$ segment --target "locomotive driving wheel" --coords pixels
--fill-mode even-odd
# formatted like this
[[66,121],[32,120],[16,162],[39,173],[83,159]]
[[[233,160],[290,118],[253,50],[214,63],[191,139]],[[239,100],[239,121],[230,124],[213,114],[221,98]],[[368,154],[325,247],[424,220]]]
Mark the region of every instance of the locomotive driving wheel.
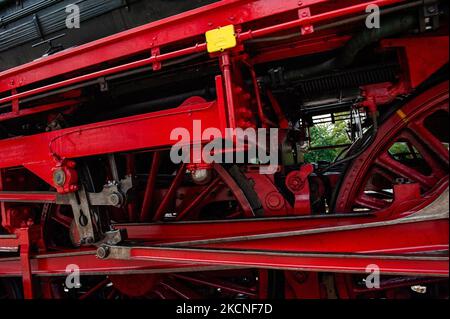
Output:
[[[268,272],[261,270],[245,269],[243,270],[225,270],[190,273],[143,275],[117,276],[108,276],[111,283],[107,297],[116,299],[139,298],[183,299],[224,299],[228,298],[237,299],[256,299],[267,298],[269,293]],[[240,172],[236,166],[226,169],[222,166],[215,164],[209,172],[196,175],[192,171],[189,180],[197,180],[197,185],[191,185],[191,187],[183,187],[180,175],[186,173],[187,169],[186,165],[181,165],[159,204],[153,209],[152,220],[160,223],[165,220],[172,221],[249,218],[254,218],[259,208],[253,201],[248,199],[248,189],[246,194],[238,183]],[[172,205],[168,204],[168,196],[173,196]],[[166,214],[164,210],[170,210],[171,214]],[[252,198],[256,198],[256,194],[251,194]],[[211,214],[212,210],[220,214]],[[154,154],[153,159],[160,155]],[[197,189],[192,194],[193,187]],[[198,182],[199,175],[202,182]]]
[[393,189],[396,183],[414,183],[420,186],[420,194],[423,199],[438,195],[435,191],[444,184],[448,182],[449,146],[449,100],[448,81],[426,91],[407,103],[387,119],[380,127],[375,141],[356,159],[352,162],[342,183],[336,200],[335,211],[340,212],[348,212],[366,210],[379,211],[388,207],[392,204],[394,197]]
[[[337,197],[335,208],[337,212],[380,211],[388,208],[392,205],[394,198],[394,185],[400,183],[416,184],[420,189],[420,203],[433,201],[444,191],[448,191],[449,157],[449,93],[448,82],[444,82],[431,88],[417,96],[398,109],[381,124],[377,137],[364,153],[354,160],[348,168]],[[368,289],[364,283],[365,277],[356,275],[335,274],[334,279],[337,297],[345,299],[370,298],[387,298],[391,299],[431,297],[448,298],[448,279],[434,278],[383,276],[380,289]],[[396,206],[395,211],[396,216],[402,213]]]
[[[203,272],[118,274],[102,276],[81,276],[81,289],[66,289],[62,278],[48,280],[41,283],[48,294],[43,298],[113,299],[261,299],[270,297],[271,289],[275,277],[269,271],[253,269],[213,269]],[[248,200],[250,189],[244,185],[245,193],[239,183],[244,183],[237,175],[241,174],[236,166],[228,169],[220,165],[213,165],[208,173],[209,177],[200,183],[193,183],[193,174],[188,169],[187,165],[182,164],[171,173],[160,171],[157,180],[152,182],[150,172],[147,182],[154,188],[149,211],[142,214],[141,209],[145,204],[138,203],[149,194],[142,194],[131,203],[132,208],[139,211],[130,212],[130,204],[122,209],[112,209],[109,213],[112,220],[122,222],[171,222],[182,221],[248,218],[254,218],[259,208],[254,199]],[[55,207],[52,220],[70,232],[70,239],[75,238],[73,223],[65,213]],[[152,163],[157,166],[162,154],[154,153]]]

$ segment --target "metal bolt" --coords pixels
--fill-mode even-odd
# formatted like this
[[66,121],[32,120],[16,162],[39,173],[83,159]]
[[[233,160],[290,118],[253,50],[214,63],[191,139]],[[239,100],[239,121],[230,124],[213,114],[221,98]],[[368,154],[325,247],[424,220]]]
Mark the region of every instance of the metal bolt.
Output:
[[419,294],[426,294],[427,290],[427,287],[426,286],[416,285],[417,286],[413,286],[412,285],[411,290]]
[[109,196],[109,201],[111,204],[111,205],[115,206],[119,206],[121,203],[121,196],[119,194],[115,193],[114,193]]
[[59,186],[63,186],[64,185],[66,180],[66,176],[65,172],[61,169],[57,169],[59,170],[54,171],[53,176],[53,180],[55,184],[55,185]]
[[266,203],[269,209],[279,209],[282,204],[282,199],[279,194],[274,192],[275,193],[272,193],[267,196]]
[[209,182],[211,178],[211,171],[207,169],[197,169],[191,172],[191,177],[193,181],[197,184],[201,185],[205,184]]
[[109,256],[110,252],[110,248],[107,246],[102,246],[97,249],[97,257],[100,259],[105,259]]

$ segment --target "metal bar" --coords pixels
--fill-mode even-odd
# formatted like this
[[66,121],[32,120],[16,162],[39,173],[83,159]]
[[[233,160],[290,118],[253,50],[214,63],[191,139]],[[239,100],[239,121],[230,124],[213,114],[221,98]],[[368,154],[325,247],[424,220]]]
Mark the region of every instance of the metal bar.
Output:
[[31,90],[20,93],[14,94],[6,98],[0,99],[0,105],[16,100],[65,87],[94,79],[100,78],[109,75],[122,72],[133,69],[172,59],[186,55],[192,54],[205,51],[206,47],[206,43],[202,43],[191,47],[156,56],[152,56],[148,58],[125,64],[103,70],[73,78]]
[[304,26],[312,25],[316,23],[326,21],[356,13],[365,12],[366,8],[370,5],[376,5],[380,7],[391,5],[398,3],[404,2],[404,0],[377,0],[375,1],[371,1],[339,9],[328,11],[324,13],[319,14],[306,17],[296,20],[264,28],[259,29],[254,31],[250,30],[251,31],[244,32],[239,35],[239,40],[244,41],[250,39],[267,36],[268,35],[274,33]]
[[[190,247],[203,247],[221,249],[263,250],[284,251],[293,251],[316,252],[323,251],[341,253],[351,252],[360,253],[400,253],[425,252],[449,249],[448,220],[430,221],[391,225],[367,228],[363,224],[360,229],[356,228],[352,230],[338,229],[332,231],[320,230],[316,233],[312,230],[308,235],[308,231],[300,232],[291,232],[243,236],[239,239],[227,238],[194,242],[176,243],[169,244],[165,246]],[[426,236],[419,236],[418,233]]]
[[[0,140],[0,167],[12,167],[19,166],[25,163],[34,163],[50,159],[49,153],[56,153],[62,158],[74,158],[102,154],[114,153],[128,150],[132,150],[163,146],[169,146],[174,143],[170,140],[170,133],[174,127],[191,127],[194,119],[201,120],[213,127],[217,120],[217,108],[214,101],[205,103],[156,112],[114,120],[97,123],[19,138]],[[110,136],[118,136],[120,139],[111,139]],[[126,132],[126,134],[119,134],[119,132]]]
[[140,220],[145,221],[148,219],[152,202],[154,189],[155,184],[160,163],[161,156],[161,152],[154,152],[150,169],[149,177],[148,178],[145,192],[140,215]]
[[32,271],[30,261],[30,254],[32,239],[33,234],[31,233],[30,228],[23,228],[18,231],[19,246],[21,271],[22,275],[22,280],[24,296],[25,299],[33,299],[33,288]]
[[264,233],[271,233],[297,230],[297,231],[317,228],[322,227],[337,227],[352,224],[360,224],[377,221],[377,217],[372,214],[340,214],[338,215],[308,216],[282,218],[263,218],[243,220],[228,220],[200,222],[181,222],[165,223],[143,224],[115,224],[114,228],[126,230],[129,238],[146,242],[151,242],[155,243],[160,242],[169,243],[196,240],[212,239],[220,237],[225,238],[225,237],[246,236]]
[[0,235],[0,252],[18,252],[19,248],[19,240],[17,236],[15,235]]
[[216,177],[208,186],[204,188],[202,192],[195,196],[193,200],[177,215],[176,220],[181,220],[185,217],[204,200],[216,189],[220,181],[220,178]]
[[[50,185],[53,185],[52,169],[55,165],[55,158],[75,158],[103,154],[108,154],[133,150],[159,148],[167,147],[176,143],[171,137],[171,132],[176,128],[181,127],[193,129],[192,124],[194,120],[199,120],[207,127],[216,127],[224,132],[227,121],[219,107],[223,102],[217,101],[179,107],[172,109],[97,123],[30,136],[11,139],[0,140],[0,168],[24,166],[40,177]],[[195,136],[190,134],[193,143],[200,143],[204,141],[194,141]],[[112,140],[111,136],[118,136]]]
[[12,112],[0,114],[0,122],[13,119],[30,115],[32,115],[49,111],[61,108],[73,106],[80,103],[80,101],[74,100],[68,100],[66,101],[61,102],[45,105],[39,106],[27,109],[21,110],[17,112]]
[[176,175],[166,194],[164,196],[163,200],[160,204],[153,218],[153,221],[157,221],[162,220],[166,212],[166,210],[170,203],[173,199],[175,194],[185,175],[186,171],[186,165],[187,164],[183,163],[178,170]]
[[[312,228],[300,227],[293,220],[292,225],[288,225],[281,231],[275,227],[275,224],[282,225],[274,221],[270,228],[255,230],[261,225],[246,223],[226,224],[220,228],[212,223],[202,225],[204,226],[196,235],[196,239],[175,241],[170,235],[171,231],[169,227],[162,226],[162,229],[167,231],[156,236],[148,235],[147,241],[158,247],[194,247],[224,249],[257,250],[265,250],[285,252],[302,250],[304,252],[315,252],[319,251],[365,253],[405,253],[444,250],[448,250],[448,219],[436,219],[424,220],[406,219],[364,224],[344,222],[341,226]],[[194,238],[189,235],[197,229],[193,227],[186,227],[186,231],[177,237]],[[143,239],[134,232],[132,227],[127,229],[130,240]],[[202,229],[214,230],[216,234],[204,231]],[[231,234],[236,234],[240,231],[240,235],[235,236]],[[270,229],[278,230],[272,233]],[[161,238],[158,243],[155,238]],[[168,236],[164,237],[167,232]]]
[[96,285],[90,289],[79,298],[79,300],[84,300],[88,298],[93,294],[99,289],[103,288],[105,286],[109,283],[110,283],[110,279],[108,278],[106,278]]
[[228,120],[231,128],[236,128],[235,105],[235,100],[233,86],[233,79],[231,71],[231,63],[230,56],[229,52],[224,52],[220,57],[220,64],[222,68],[223,78],[225,89],[226,100],[227,102]]
[[187,249],[136,247],[117,247],[109,246],[110,258],[115,258],[133,260],[164,261],[173,262],[190,262],[208,265],[235,266],[252,268],[277,269],[304,271],[331,272],[365,273],[367,265],[376,264],[383,274],[418,275],[427,276],[448,276],[449,270],[449,257],[418,256],[396,255],[343,254],[321,253],[285,253],[243,250],[195,249]]
[[[132,181],[136,175],[136,161],[135,154],[128,154],[125,156],[126,160],[126,172],[127,176],[131,176]],[[128,214],[128,221],[133,222],[138,220],[138,213],[136,209],[136,200],[135,198],[131,198],[126,205],[126,209]]]
[[[223,244],[235,242],[265,240],[269,241],[288,236],[301,236],[307,245],[316,245],[314,238],[318,235],[329,237],[336,237],[340,241],[349,241],[349,247],[364,247],[368,249],[377,243],[370,240],[372,239],[377,230],[366,230],[371,227],[382,229],[391,225],[387,222],[372,223],[364,224],[368,221],[373,221],[375,217],[362,216],[344,218],[332,217],[328,219],[284,219],[278,220],[270,219],[251,222],[241,221],[231,221],[200,223],[177,223],[165,224],[133,225],[119,224],[114,227],[126,230],[130,239],[154,243],[160,245],[204,245]],[[445,229],[448,220],[434,221],[412,222],[414,226],[423,231],[427,228],[435,230],[440,227]],[[361,241],[367,242],[371,245],[365,246],[361,242],[354,242],[347,234],[352,231],[362,233]],[[441,245],[445,244],[445,237],[449,233],[444,231],[436,237]],[[392,230],[388,228],[387,232],[394,235],[399,228],[406,228],[399,223]],[[377,245],[389,244],[390,238],[385,236]],[[340,245],[332,244],[335,249],[339,249]],[[431,243],[429,236],[427,243]]]
[[5,202],[26,203],[56,203],[57,197],[57,193],[49,192],[9,192],[5,191],[0,193],[0,202]]
[[[31,271],[34,276],[66,276],[67,272],[66,267],[76,261],[82,275],[106,275],[113,274],[118,275],[135,274],[163,273],[220,270],[240,267],[215,266],[214,267],[189,263],[181,263],[177,264],[164,262],[132,261],[128,260],[100,260],[95,256],[95,251],[87,250],[88,251],[70,252],[35,256],[31,255],[30,258]],[[0,277],[18,277],[22,276],[22,268],[20,258],[0,258]]]

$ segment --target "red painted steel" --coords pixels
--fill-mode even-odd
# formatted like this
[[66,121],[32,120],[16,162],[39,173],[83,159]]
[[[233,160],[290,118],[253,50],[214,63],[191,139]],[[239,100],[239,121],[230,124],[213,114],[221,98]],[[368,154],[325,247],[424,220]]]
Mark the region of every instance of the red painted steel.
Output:
[[[291,252],[295,251],[312,252],[355,253],[394,254],[399,254],[415,252],[425,252],[444,251],[449,249],[449,235],[448,231],[449,225],[448,220],[438,220],[436,221],[415,222],[413,227],[417,233],[410,233],[411,224],[389,225],[368,228],[364,225],[360,225],[361,229],[340,231],[329,231],[321,233],[312,234],[296,235],[296,231],[284,233],[276,233],[266,239],[259,239],[256,234],[253,240],[251,236],[246,239],[239,240],[239,237],[233,240],[227,239],[223,244],[218,239],[216,244],[212,239],[210,244],[194,244],[198,247],[202,247],[224,249],[255,250],[265,250],[283,252]],[[396,236],[400,233],[405,234],[404,236]],[[380,238],[374,242],[373,238]],[[394,243],[391,238],[396,238]],[[287,240],[285,236],[289,236]]]
[[19,240],[17,236],[15,235],[4,235],[0,236],[0,252],[17,252],[19,249]]
[[66,100],[66,101],[35,107],[31,109],[18,110],[18,111],[11,112],[0,114],[0,122],[9,120],[21,117],[29,116],[32,115],[47,112],[53,110],[74,106],[80,103],[80,101],[78,100]]
[[56,193],[32,193],[4,192],[0,192],[0,201],[5,202],[9,202],[24,203],[28,202],[49,203],[56,203],[57,195]]
[[[75,253],[69,252],[62,254],[44,254],[37,256],[30,256],[31,273],[35,276],[67,276],[67,266],[73,264],[76,260],[76,264],[80,267],[80,272],[89,275],[116,274],[133,274],[159,272],[164,272],[171,269],[173,272],[188,271],[199,267],[205,271],[213,269],[222,269],[226,267],[214,267],[201,265],[193,263],[182,263],[176,264],[164,262],[133,261],[113,260],[100,260],[96,257],[95,251],[78,252]],[[2,258],[0,261],[0,279],[2,276],[11,277],[18,277],[22,276],[22,270],[20,258]]]
[[[218,103],[214,102],[206,103],[181,107],[170,110],[157,112],[87,125],[82,127],[72,128],[20,138],[9,139],[0,141],[0,148],[9,152],[0,152],[0,168],[24,166],[50,184],[53,185],[52,169],[56,166],[58,160],[67,159],[134,150],[168,147],[178,142],[170,139],[172,130],[178,127],[190,128],[192,131],[192,120],[200,120],[205,127],[216,127],[224,132],[226,127],[226,119],[221,116]],[[120,139],[110,139],[114,136],[120,136]]]
[[319,271],[365,273],[367,265],[374,264],[378,265],[382,273],[389,274],[420,275],[425,275],[448,276],[449,270],[449,263],[448,258],[426,258],[424,261],[419,258],[415,259],[401,256],[392,257],[386,256],[386,257],[374,255],[353,255],[351,254],[339,255],[328,253],[322,255],[318,254],[301,254],[295,255],[272,253],[262,253],[257,251],[215,250],[175,249],[141,248],[137,247],[130,250],[130,258],[137,260],[149,260],[183,262],[196,262],[211,265],[221,265],[245,267],[255,267],[296,270],[311,271]]
[[[198,52],[204,52],[206,48],[206,43],[202,42],[190,47],[182,49],[141,60],[84,75],[67,80],[28,91],[20,93],[14,93],[8,97],[0,99],[0,105],[8,102],[17,101],[22,98],[31,96],[46,92],[67,86],[117,73],[163,61],[168,60]],[[261,37],[282,31],[315,23],[321,22],[359,12],[363,13],[369,4],[384,6],[402,2],[405,0],[379,0],[375,1],[371,1],[324,13],[305,18],[303,18],[289,22],[256,30],[245,31],[237,36],[240,41]],[[27,82],[22,78],[1,80],[2,74],[0,74],[0,82],[8,82],[11,90],[17,88],[16,82],[21,84],[18,86],[24,86]],[[83,65],[78,65],[76,69],[82,69]],[[48,67],[51,67],[51,61],[47,61]],[[64,68],[62,65],[61,68],[57,68],[58,72]],[[224,72],[224,78],[227,78],[227,72]],[[65,60],[66,64],[69,61]],[[105,62],[101,60],[98,62]],[[2,91],[0,85],[0,92]],[[62,74],[58,73],[53,75]],[[70,71],[66,70],[66,73]]]
[[[33,298],[41,277],[66,275],[66,265],[76,263],[83,275],[122,275],[196,271],[201,272],[217,269],[261,268],[317,272],[365,273],[368,264],[377,264],[384,274],[393,274],[448,277],[448,214],[442,211],[422,216],[413,215],[442,197],[448,190],[448,154],[448,149],[424,125],[425,117],[437,110],[448,112],[448,83],[443,83],[425,91],[383,123],[374,142],[353,163],[340,185],[334,180],[330,188],[340,187],[336,207],[340,215],[313,215],[311,199],[314,191],[324,195],[312,164],[286,171],[280,166],[280,175],[258,176],[248,167],[232,175],[227,167],[219,165],[191,166],[181,165],[171,179],[169,186],[158,185],[157,178],[162,164],[162,152],[175,143],[170,137],[173,128],[183,127],[192,133],[192,121],[200,119],[203,128],[214,127],[223,133],[227,127],[254,127],[258,121],[265,127],[277,126],[267,118],[268,108],[259,91],[264,91],[282,128],[288,129],[290,125],[276,96],[257,81],[255,65],[341,48],[351,37],[348,30],[338,28],[329,33],[316,35],[315,26],[365,13],[367,5],[374,4],[384,7],[408,2],[404,0],[348,1],[307,0],[225,0],[50,56],[0,73],[0,100],[2,124],[38,114],[75,107],[83,101],[82,91],[60,97],[50,91],[146,66],[153,66],[153,73],[165,68],[163,62],[206,52],[204,32],[230,23],[236,27],[238,44],[236,48],[209,56],[220,64],[215,79],[216,100],[209,103],[200,98],[160,111],[31,135],[0,139],[0,199],[3,230],[14,235],[0,235],[0,251],[16,252],[15,258],[0,258],[0,276],[22,276],[25,299]],[[112,213],[122,210],[129,223],[113,225],[127,232],[129,240],[140,243],[141,247],[111,246],[111,252],[126,252],[106,261],[96,258],[91,248],[50,247],[61,252],[48,254],[45,238],[54,232],[42,217],[39,227],[30,207],[63,226],[72,239],[77,236],[73,220],[55,204],[57,192],[35,192],[38,183],[30,178],[29,170],[61,194],[78,190],[80,180],[76,159],[126,152],[126,173],[135,177],[137,151],[154,151],[147,181],[141,195],[137,190],[124,205]],[[379,50],[396,48],[401,66],[398,83],[378,83],[360,87],[364,99],[361,104],[376,112],[401,96],[410,94],[448,61],[448,35],[425,34],[420,36],[383,40]],[[394,159],[385,149],[395,140],[410,140],[433,172],[427,175]],[[228,201],[228,220],[218,221],[162,223],[168,212],[176,211],[175,221],[201,218],[196,209],[204,202],[215,204]],[[247,40],[286,33],[294,30],[301,31],[302,36],[287,43],[255,46],[253,54],[247,54]],[[365,192],[366,181],[378,174],[384,176],[392,187],[392,198],[387,202]],[[189,173],[203,168],[214,177],[206,185],[182,185]],[[50,92],[56,99],[30,107],[25,99]],[[240,67],[250,72],[251,91],[247,93]],[[64,185],[54,185],[54,173],[61,170],[65,173]],[[308,281],[315,296],[320,295],[317,275]],[[204,284],[207,279],[178,275],[180,279]],[[109,281],[103,279],[82,298],[87,298]],[[339,290],[345,295],[347,282],[336,275]],[[268,288],[267,274],[260,270],[261,288]],[[238,290],[209,278],[216,288]],[[408,183],[392,183],[397,176],[408,178]],[[369,185],[370,191],[378,190],[376,181]],[[261,211],[271,218],[254,218]],[[186,194],[192,198],[177,206]],[[437,48],[434,56],[426,46]],[[190,144],[206,142],[192,138]],[[108,173],[114,178],[115,171],[109,167]],[[287,215],[307,215],[286,219]],[[149,221],[153,224],[129,224]],[[368,209],[362,213],[355,206]],[[261,291],[259,296],[267,296],[267,291]],[[428,144],[416,143],[420,138]]]
[[[402,176],[421,185],[422,192],[426,191],[431,192],[438,184],[439,180],[448,176],[448,170],[449,156],[448,149],[439,138],[430,133],[430,128],[425,128],[425,119],[439,111],[448,111],[449,95],[448,82],[443,82],[414,99],[383,124],[383,134],[379,134],[374,142],[354,165],[344,181],[338,198],[337,211],[346,212],[356,205],[366,206],[379,210],[390,204],[385,201],[369,197],[363,192],[370,178],[367,174],[371,168],[377,169],[381,168],[388,173],[392,172],[398,176]],[[397,141],[409,141],[430,164],[431,174],[424,174],[411,167],[394,160],[388,153],[390,147]],[[423,141],[427,141],[427,147],[422,146]]]
[[204,35],[206,31],[229,24],[242,24],[289,11],[295,10],[301,6],[308,6],[327,2],[323,0],[303,0],[301,5],[298,0],[289,0],[281,2],[276,0],[261,1],[249,0],[227,0],[197,9],[108,37],[85,45],[62,52],[47,58],[12,69],[0,73],[0,93],[60,75],[84,69],[104,62],[111,61],[146,51],[150,54],[150,48],[159,47],[179,41]]

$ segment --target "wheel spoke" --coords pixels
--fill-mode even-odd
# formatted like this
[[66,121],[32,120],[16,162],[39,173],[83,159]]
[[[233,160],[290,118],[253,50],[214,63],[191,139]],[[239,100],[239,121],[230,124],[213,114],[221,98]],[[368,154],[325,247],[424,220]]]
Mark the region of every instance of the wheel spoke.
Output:
[[159,169],[161,157],[161,153],[156,151],[153,155],[152,161],[146,187],[140,215],[140,219],[142,222],[147,221],[148,217],[149,217],[151,205],[153,200],[153,196],[157,175]]
[[237,184],[234,180],[225,170],[221,165],[216,164],[215,167],[216,171],[220,176],[221,178],[230,189],[233,194],[237,200],[244,216],[249,217],[254,217],[255,215],[251,206],[241,188]]
[[108,284],[110,283],[110,280],[108,278],[103,280],[96,285],[85,293],[78,299],[83,300],[84,300],[88,298],[103,288]]
[[449,164],[449,151],[447,147],[434,135],[422,124],[416,122],[412,122],[411,125],[412,132],[416,135],[415,136],[425,142],[432,152],[440,158],[444,163]]
[[155,289],[157,290],[153,291],[154,294],[163,300],[169,299],[158,289]]
[[118,295],[119,292],[114,288],[108,293],[108,294],[106,298],[106,299],[110,300],[115,299]]
[[157,210],[153,219],[153,221],[157,221],[161,220],[164,216],[166,210],[173,198],[174,198],[175,194],[183,179],[186,171],[186,164],[183,163],[179,169],[169,189],[163,199]]
[[376,198],[372,196],[370,196],[366,194],[361,194],[363,195],[358,196],[355,202],[359,205],[368,208],[375,210],[380,210],[388,205],[389,203],[381,199]]
[[[126,174],[129,176],[135,176],[136,172],[136,168],[135,155],[133,154],[128,154],[126,157]],[[127,204],[128,219],[131,221],[135,222],[137,219],[136,204],[134,199]]]
[[448,180],[449,151],[446,143],[448,139],[448,83],[446,82],[429,89],[415,98],[408,101],[395,113],[379,125],[379,133],[373,143],[353,161],[340,185],[340,189],[335,198],[334,208],[337,212],[344,213],[363,207],[375,210],[385,209],[393,203],[394,197],[392,192],[397,179],[403,179],[420,185],[421,196],[431,198],[437,195],[435,191],[437,185]]
[[176,220],[178,221],[184,218],[190,213],[204,200],[216,189],[221,179],[217,177],[205,188],[204,189],[192,202],[183,209],[183,211],[178,214]]
[[201,299],[200,295],[199,295],[194,291],[174,280],[168,280],[164,282],[163,281],[162,285],[169,290],[177,295],[183,299],[189,300],[196,299]]
[[428,177],[409,167],[401,163],[394,159],[387,153],[384,153],[374,162],[378,165],[389,171],[394,173],[400,177],[406,178],[412,181],[417,181],[423,188],[428,189],[433,187],[437,181],[433,176]]
[[431,153],[429,149],[429,145],[424,145],[424,143],[428,143],[429,141],[424,139],[423,138],[421,142],[415,135],[408,131],[403,133],[401,137],[408,141],[411,145],[415,147],[422,157],[423,159],[433,172],[429,175],[436,176],[440,176],[445,175],[445,170],[442,166],[442,162],[435,156],[436,154]]
[[70,230],[73,219],[70,217],[66,216],[61,213],[59,209],[57,209],[55,213],[52,217],[52,221],[53,220],[64,227]]
[[213,288],[219,289],[233,293],[242,294],[247,296],[256,297],[256,289],[251,289],[234,284],[229,282],[225,282],[215,278],[207,278],[204,276],[197,276],[193,275],[189,276],[176,274],[173,277],[185,280],[191,282],[212,287]]

